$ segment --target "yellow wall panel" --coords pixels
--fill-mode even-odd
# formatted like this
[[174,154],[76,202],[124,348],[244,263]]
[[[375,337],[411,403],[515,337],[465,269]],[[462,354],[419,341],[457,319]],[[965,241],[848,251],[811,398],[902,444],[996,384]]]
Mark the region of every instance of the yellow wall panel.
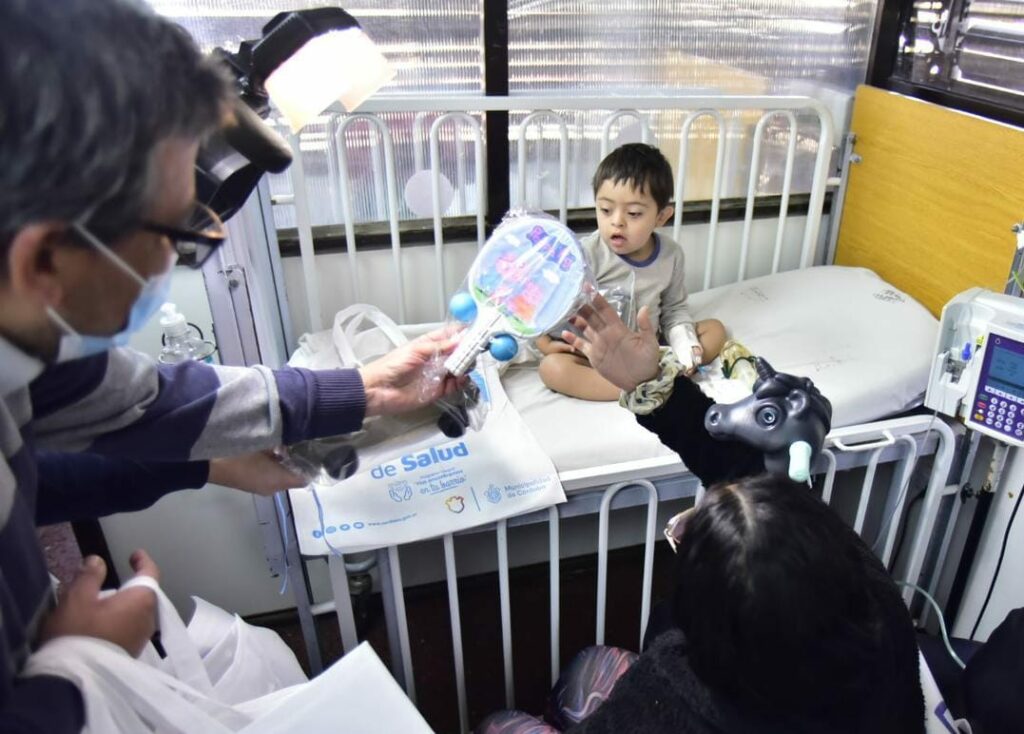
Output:
[[1024,130],[863,85],[857,91],[851,130],[857,136],[854,150],[862,159],[851,167],[835,263],[870,268],[889,282],[912,295],[936,315],[954,294],[978,285],[1002,292],[1011,264],[1016,240],[1010,227],[1024,218]]

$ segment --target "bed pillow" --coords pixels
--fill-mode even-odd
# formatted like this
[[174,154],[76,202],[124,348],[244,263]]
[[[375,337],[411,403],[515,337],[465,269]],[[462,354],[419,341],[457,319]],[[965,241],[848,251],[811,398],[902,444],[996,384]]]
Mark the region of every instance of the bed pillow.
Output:
[[688,303],[696,319],[717,318],[724,323],[729,335],[768,360],[777,371],[810,377],[833,405],[833,428],[880,419],[922,404],[938,330],[938,321],[919,303],[866,268],[823,266],[765,276],[692,294]]

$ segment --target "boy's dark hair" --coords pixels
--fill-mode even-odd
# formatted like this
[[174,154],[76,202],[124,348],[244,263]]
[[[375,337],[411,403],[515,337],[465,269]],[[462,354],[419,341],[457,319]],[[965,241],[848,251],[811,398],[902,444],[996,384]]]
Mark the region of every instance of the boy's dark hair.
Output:
[[595,197],[601,185],[610,179],[614,184],[625,183],[641,191],[647,191],[655,201],[660,211],[671,202],[674,190],[674,180],[672,170],[668,161],[657,147],[644,143],[631,143],[620,146],[607,155],[600,163],[593,177],[592,184]]
[[919,681],[916,640],[912,623],[895,584],[861,539],[805,486],[777,476],[765,475],[713,486],[684,528],[677,556],[673,616],[686,637],[689,663],[702,682],[748,710],[786,714],[803,721],[816,721],[829,732],[923,732],[924,710]]

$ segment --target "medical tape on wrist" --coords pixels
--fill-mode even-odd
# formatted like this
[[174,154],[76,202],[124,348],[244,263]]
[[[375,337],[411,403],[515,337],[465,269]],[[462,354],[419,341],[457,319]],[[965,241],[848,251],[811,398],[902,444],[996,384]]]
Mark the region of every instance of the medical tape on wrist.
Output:
[[702,348],[693,323],[683,323],[670,328],[666,337],[669,345],[675,353],[677,358],[685,369],[689,369],[697,365],[694,358],[694,350]]

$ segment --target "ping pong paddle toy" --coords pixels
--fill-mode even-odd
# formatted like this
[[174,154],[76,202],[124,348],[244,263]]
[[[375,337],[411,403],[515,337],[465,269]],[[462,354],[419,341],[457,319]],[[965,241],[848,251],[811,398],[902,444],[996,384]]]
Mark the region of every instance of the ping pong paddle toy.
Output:
[[454,351],[443,364],[451,375],[460,376],[471,370],[478,356],[486,350],[498,361],[508,361],[516,355],[521,341],[532,339],[550,330],[576,311],[596,286],[575,234],[557,220],[534,212],[516,216],[508,216],[494,232],[480,251],[469,271],[464,288],[452,296],[449,307],[453,319],[468,325]]

